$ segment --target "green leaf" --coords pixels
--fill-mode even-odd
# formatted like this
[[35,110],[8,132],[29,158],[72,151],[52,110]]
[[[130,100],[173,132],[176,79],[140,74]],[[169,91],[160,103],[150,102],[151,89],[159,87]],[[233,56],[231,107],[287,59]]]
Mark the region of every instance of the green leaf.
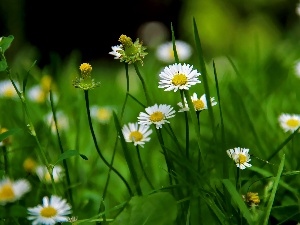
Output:
[[5,60],[1,60],[0,58],[0,72],[3,71],[5,71],[6,67],[7,69],[7,64]]
[[15,129],[11,129],[5,132],[0,134],[0,142],[7,138],[8,137],[16,133],[21,131],[23,129],[17,128],[13,128]]
[[81,154],[76,150],[68,150],[62,153],[54,164],[55,165],[61,161],[71,157],[74,156],[79,156],[85,160],[89,160],[88,159],[85,155]]
[[272,207],[275,197],[276,192],[278,187],[281,175],[283,170],[285,158],[285,154],[283,154],[280,165],[279,166],[277,174],[274,180],[273,188],[268,202],[267,204],[266,211],[263,222],[263,225],[267,225],[269,220],[269,218],[271,211]]
[[230,194],[232,198],[232,199],[237,205],[243,216],[247,221],[249,225],[254,224],[254,221],[252,216],[248,208],[245,203],[242,199],[242,197],[237,191],[235,187],[229,179],[223,179],[222,181],[224,185]]
[[132,197],[125,209],[123,210],[111,224],[112,225],[125,225],[123,224],[130,225],[174,225],[177,215],[177,204],[174,198],[170,193],[166,192],[159,192],[150,195],[144,196],[136,196]]
[[14,36],[12,35],[10,35],[6,37],[2,37],[1,41],[0,42],[0,48],[2,49],[2,53],[3,53],[8,49],[12,42],[14,38]]

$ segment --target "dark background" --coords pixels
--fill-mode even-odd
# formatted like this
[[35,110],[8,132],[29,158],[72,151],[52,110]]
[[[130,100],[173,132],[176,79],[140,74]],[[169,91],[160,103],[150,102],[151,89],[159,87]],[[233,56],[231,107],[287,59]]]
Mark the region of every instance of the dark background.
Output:
[[14,44],[11,48],[12,54],[20,47],[26,44],[34,46],[38,49],[40,53],[38,61],[38,65],[42,66],[50,63],[50,54],[57,53],[63,58],[67,56],[74,50],[80,50],[83,61],[89,61],[98,58],[112,57],[107,53],[111,50],[111,46],[119,44],[118,39],[121,34],[125,34],[135,40],[137,37],[137,31],[141,24],[152,21],[160,21],[169,29],[172,22],[176,31],[176,26],[181,5],[181,0],[151,0],[111,1],[113,0],[103,1],[88,0],[82,1],[63,1],[54,0],[50,1],[30,0],[1,0],[0,21],[0,36],[7,36],[11,34],[15,37]]

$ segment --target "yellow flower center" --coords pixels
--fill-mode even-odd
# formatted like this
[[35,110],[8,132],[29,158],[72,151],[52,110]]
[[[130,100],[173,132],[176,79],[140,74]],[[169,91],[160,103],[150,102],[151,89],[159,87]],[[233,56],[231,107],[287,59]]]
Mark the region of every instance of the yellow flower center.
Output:
[[258,193],[248,192],[246,196],[246,201],[249,203],[247,204],[253,205],[251,204],[258,205],[260,203],[260,199],[258,195]]
[[120,41],[124,47],[127,48],[131,47],[133,44],[132,40],[131,38],[127,36],[122,34],[119,39],[119,43]]
[[130,134],[129,139],[133,141],[137,142],[141,140],[142,140],[143,136],[141,132],[137,131],[132,131]]
[[57,215],[57,210],[54,208],[50,206],[46,207],[44,207],[40,212],[41,216],[44,217],[49,218],[53,217]]
[[193,102],[194,106],[197,111],[203,110],[205,107],[205,105],[203,101],[199,99],[194,101]]
[[31,158],[27,158],[23,163],[23,167],[25,171],[30,172],[34,172],[36,166],[36,162]]
[[4,184],[0,190],[0,201],[5,201],[14,199],[15,195],[11,184],[9,183],[5,184]]
[[174,57],[174,52],[172,47],[170,47],[169,51],[169,55],[170,59],[173,59]]
[[185,85],[187,83],[187,79],[186,75],[179,73],[178,73],[175,75],[174,76],[172,80],[172,84],[176,86]]
[[238,162],[239,164],[243,164],[247,161],[247,157],[243,154],[240,153],[238,157]]
[[13,97],[15,94],[15,89],[12,87],[8,87],[4,92],[4,96],[7,97]]
[[109,110],[105,109],[99,109],[97,112],[97,116],[100,120],[107,121],[109,120],[111,116],[111,112]]
[[46,95],[42,90],[37,94],[36,99],[36,101],[40,103],[44,102],[46,97]]
[[300,121],[295,119],[290,119],[285,123],[290,127],[296,127],[300,126]]
[[51,89],[52,79],[52,77],[48,75],[46,75],[42,77],[41,81],[41,85],[43,89],[43,90],[48,91]]
[[83,77],[86,78],[90,76],[92,70],[92,66],[90,64],[86,63],[82,63],[79,68]]
[[164,114],[162,112],[158,111],[153,113],[150,115],[150,120],[153,122],[158,122],[164,119]]
[[49,172],[47,171],[44,176],[45,181],[47,182],[51,182],[51,176]]

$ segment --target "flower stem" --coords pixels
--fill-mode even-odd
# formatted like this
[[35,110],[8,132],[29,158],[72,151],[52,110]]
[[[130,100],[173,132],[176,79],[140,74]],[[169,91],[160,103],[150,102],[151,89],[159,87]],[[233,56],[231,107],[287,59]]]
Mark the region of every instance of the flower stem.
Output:
[[90,113],[89,99],[88,90],[84,90],[86,106],[86,111],[87,113],[89,126],[92,136],[96,150],[99,156],[102,160],[109,168],[110,169],[115,172],[124,183],[127,188],[130,195],[131,197],[133,194],[130,187],[128,183],[122,175],[113,167],[107,161],[102,154],[98,145],[97,142],[96,136],[94,131],[91,118]]
[[140,152],[138,145],[136,146],[138,157],[139,163],[141,167],[143,174],[149,185],[153,190],[154,188],[154,187],[151,182],[148,176],[147,175],[143,165],[141,157]]
[[7,149],[5,145],[3,146],[2,147],[3,153],[4,167],[4,172],[7,177],[9,175],[8,170],[9,165],[8,167],[8,162]]
[[[63,154],[64,150],[62,145],[60,135],[58,129],[57,119],[56,116],[56,112],[54,108],[53,101],[53,97],[51,89],[50,92],[50,99],[51,107],[53,115],[53,117],[55,125],[58,142],[59,143],[60,153]],[[71,205],[73,205],[73,201],[71,185],[70,177],[68,167],[67,162],[64,158],[63,163],[63,165],[66,173],[67,187],[69,198]]]
[[137,74],[142,84],[143,89],[145,94],[146,100],[148,105],[151,105],[151,101],[149,95],[149,94],[146,87],[145,82],[142,76],[136,63],[134,63],[134,67]]

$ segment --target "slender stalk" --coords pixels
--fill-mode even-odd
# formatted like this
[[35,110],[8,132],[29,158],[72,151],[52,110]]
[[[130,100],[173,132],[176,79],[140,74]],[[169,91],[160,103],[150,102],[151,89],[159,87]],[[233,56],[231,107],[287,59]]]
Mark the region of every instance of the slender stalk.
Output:
[[128,183],[122,175],[113,167],[107,161],[102,154],[98,145],[97,142],[96,136],[94,131],[91,118],[90,113],[89,99],[88,90],[84,90],[85,99],[86,105],[86,111],[87,113],[89,126],[92,136],[96,150],[99,156],[106,165],[107,166],[119,176],[119,177],[124,183],[127,188],[130,195],[131,197],[133,194]]
[[173,182],[172,181],[172,175],[173,165],[171,161],[169,159],[168,154],[165,148],[164,143],[164,142],[161,131],[160,129],[156,129],[156,131],[161,147],[162,148],[166,163],[169,176],[169,182],[171,186]]
[[143,165],[141,157],[140,152],[138,145],[136,147],[139,163],[140,165],[144,176],[148,183],[151,188],[154,189],[154,187],[151,182],[149,178],[150,177],[148,177]]
[[[46,165],[51,178],[53,190],[54,190],[54,194],[56,194],[56,188],[55,183],[53,179],[52,170],[50,169],[48,160],[45,154],[38,138],[37,137],[34,125],[33,125],[28,108],[26,103],[26,99],[23,92],[22,94],[18,89],[15,83],[12,78],[10,70],[11,69],[7,66],[6,70],[5,70],[11,82],[14,87],[19,98],[21,100],[22,106],[28,121],[26,122],[28,123],[27,126],[31,135],[33,136],[35,140],[38,147],[36,151],[37,156],[42,163],[43,161],[44,165]],[[4,54],[2,54],[2,58],[6,61]]]
[[[60,153],[63,154],[64,150],[62,144],[60,136],[58,129],[57,119],[56,114],[56,112],[54,108],[53,101],[53,97],[51,89],[50,92],[50,99],[51,107],[53,115],[53,117],[55,125],[58,142],[60,150]],[[67,189],[69,198],[71,205],[73,205],[73,201],[71,185],[70,177],[68,167],[67,162],[64,158],[63,163],[63,164],[65,171],[68,188]]]
[[[186,111],[184,111],[185,119],[186,136],[185,141],[186,139],[186,158],[189,159],[189,154],[190,156],[189,149],[189,130],[188,115]],[[183,106],[184,108],[185,106],[184,95],[182,90],[180,90],[181,101]]]
[[3,154],[4,166],[4,172],[7,177],[9,174],[8,169],[9,167],[8,162],[7,149],[5,145],[3,146],[2,147]]
[[128,65],[129,64],[125,63],[125,67],[126,81],[126,94],[124,102],[121,110],[121,114],[120,118],[122,119],[124,112],[126,104],[128,99],[129,91],[129,78],[128,69]]
[[146,87],[145,82],[142,76],[136,63],[134,63],[134,67],[137,74],[142,84],[143,89],[145,94],[146,100],[148,105],[151,105],[151,101],[149,95],[149,94]]

